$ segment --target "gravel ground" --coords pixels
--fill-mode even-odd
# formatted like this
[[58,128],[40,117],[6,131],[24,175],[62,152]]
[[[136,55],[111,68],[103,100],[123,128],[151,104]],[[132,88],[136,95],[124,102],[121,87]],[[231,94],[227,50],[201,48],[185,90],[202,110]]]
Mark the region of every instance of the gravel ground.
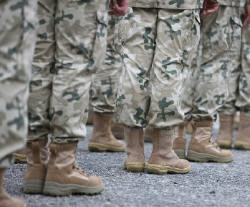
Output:
[[[87,144],[92,128],[88,126],[88,135],[86,139],[80,143],[78,151],[78,164],[89,174],[94,174],[102,177],[105,185],[105,190],[102,194],[94,196],[51,197],[40,195],[25,195],[22,191],[22,182],[26,166],[18,164],[11,167],[6,175],[5,184],[6,189],[11,195],[23,197],[27,202],[27,207],[108,207],[128,207],[141,206],[145,207],[160,206],[168,206],[175,207],[182,206],[189,207],[193,206],[212,207],[220,207],[229,206],[246,207],[250,207],[250,151],[239,151],[233,150],[234,156],[234,161],[228,164],[206,163],[192,163],[192,169],[190,173],[183,175],[170,174],[164,175],[155,175],[143,173],[129,173],[123,170],[124,153],[89,153],[87,149]],[[145,149],[147,159],[150,155],[152,145],[147,142]]]

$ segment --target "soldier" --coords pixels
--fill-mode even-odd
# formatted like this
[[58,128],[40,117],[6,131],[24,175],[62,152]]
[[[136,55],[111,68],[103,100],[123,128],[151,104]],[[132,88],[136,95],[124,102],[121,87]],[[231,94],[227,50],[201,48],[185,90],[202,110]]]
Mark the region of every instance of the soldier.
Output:
[[142,1],[138,0],[131,0],[130,4],[132,8],[134,16],[129,23],[128,31],[124,37],[124,42],[123,57],[125,66],[120,77],[117,102],[117,109],[118,119],[125,127],[125,133],[127,156],[125,163],[125,168],[129,171],[135,171],[140,172],[144,170],[145,161],[144,148],[143,128],[148,125],[153,127],[153,151],[149,160],[145,167],[148,172],[153,173],[165,173],[169,172],[180,173],[187,173],[190,169],[190,165],[188,161],[179,159],[172,149],[174,134],[174,127],[183,121],[183,115],[180,105],[182,93],[183,80],[195,53],[200,39],[200,20],[199,13],[202,6],[201,2],[190,0],[179,1],[173,0],[163,0],[159,1],[153,0]]
[[103,65],[99,68],[93,77],[90,94],[91,94],[91,109],[93,109],[93,133],[91,139],[89,140],[88,147],[90,151],[104,151],[121,152],[125,150],[125,146],[123,142],[117,140],[111,131],[113,115],[115,111],[115,103],[117,91],[117,87],[118,75],[120,74],[122,67],[122,60],[119,52],[121,45],[121,39],[119,36],[120,25],[122,20],[121,17],[109,16],[108,23],[108,33],[107,48]]
[[177,154],[182,157],[185,157],[189,160],[204,162],[212,161],[217,162],[230,162],[233,160],[232,153],[227,150],[221,150],[212,140],[212,130],[213,122],[216,118],[217,111],[224,104],[227,99],[228,93],[228,80],[230,76],[230,70],[235,62],[236,60],[235,55],[238,51],[238,40],[241,36],[241,30],[240,7],[244,1],[238,1],[218,0],[219,4],[209,0],[207,0],[206,3],[210,10],[213,6],[216,12],[208,14],[202,12],[202,27],[201,31],[202,35],[201,42],[200,62],[194,65],[191,77],[186,86],[186,95],[184,105],[187,120],[192,120],[193,131],[191,141],[188,147],[188,151],[185,153],[186,140],[185,137],[185,123],[179,126],[176,141],[175,139],[174,148]]
[[[99,177],[93,176],[89,176],[77,167],[75,154],[77,146],[79,140],[83,139],[85,135],[85,125],[87,118],[87,111],[92,73],[103,63],[103,54],[106,50],[107,8],[109,1],[102,1],[94,0],[90,1],[46,0],[39,0],[38,9],[39,26],[38,33],[38,39],[33,60],[32,79],[30,87],[31,91],[29,102],[29,131],[27,149],[27,170],[24,179],[24,193],[40,193],[58,196],[76,194],[95,194],[100,193],[103,189],[102,181]],[[124,15],[127,7],[126,0],[121,0],[111,5],[112,10],[110,12],[115,15]],[[50,154],[47,147],[48,134],[51,134],[52,141],[49,148]]]
[[23,1],[21,0],[2,0],[0,3],[0,206],[5,207],[25,207],[26,205],[24,201],[10,197],[3,189],[3,181],[5,172],[12,163],[13,160],[12,153],[24,147],[27,134],[28,125],[27,112],[27,105],[29,90],[29,83],[31,72],[31,62],[35,44],[36,14],[37,0],[31,0]]
[[[239,108],[240,112],[240,120],[239,124],[238,133],[234,144],[235,148],[239,149],[243,149],[250,150],[250,74],[250,25],[249,27],[250,19],[250,1],[246,0],[245,9],[243,9],[243,5],[244,1],[242,1],[241,8],[243,14],[244,12],[244,19],[242,33],[242,38],[235,38],[237,48],[232,55],[234,62],[232,69],[230,78],[229,83],[230,90],[229,91],[229,96],[226,100],[226,102],[220,111],[220,128],[219,133],[217,137],[217,142],[221,147],[230,148],[232,147],[233,128],[234,120],[234,115]],[[238,23],[241,25],[241,22]]]

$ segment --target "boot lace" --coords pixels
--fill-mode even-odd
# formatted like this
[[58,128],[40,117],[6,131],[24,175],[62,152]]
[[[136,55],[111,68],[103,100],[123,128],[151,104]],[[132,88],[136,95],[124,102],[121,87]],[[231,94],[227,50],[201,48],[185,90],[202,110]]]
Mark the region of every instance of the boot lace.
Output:
[[78,166],[76,162],[75,162],[73,166],[73,169],[80,173],[81,174],[87,177],[89,176],[79,167]]
[[209,143],[215,147],[215,148],[220,150],[221,149],[216,142],[211,139],[210,138]]

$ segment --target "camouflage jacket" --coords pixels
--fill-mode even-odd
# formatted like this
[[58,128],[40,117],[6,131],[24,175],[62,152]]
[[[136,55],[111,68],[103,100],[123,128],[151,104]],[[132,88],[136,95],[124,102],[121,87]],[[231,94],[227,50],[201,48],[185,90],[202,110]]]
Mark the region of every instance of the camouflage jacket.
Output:
[[222,5],[231,6],[240,7],[244,7],[244,6],[247,1],[248,0],[218,0],[218,2]]
[[[130,0],[129,6],[131,7],[148,8],[158,8],[175,9],[195,9],[202,8],[204,0]],[[231,0],[227,0],[229,1]]]

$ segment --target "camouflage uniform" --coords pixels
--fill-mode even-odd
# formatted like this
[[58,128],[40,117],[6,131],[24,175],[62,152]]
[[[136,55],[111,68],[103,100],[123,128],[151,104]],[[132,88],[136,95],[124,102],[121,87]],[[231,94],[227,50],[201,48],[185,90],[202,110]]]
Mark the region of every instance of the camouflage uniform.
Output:
[[91,105],[94,111],[100,113],[111,113],[115,112],[115,104],[117,89],[117,82],[119,73],[122,67],[122,60],[119,51],[121,45],[119,35],[119,25],[121,21],[121,17],[109,16],[108,21],[108,29],[107,48],[104,61],[102,65],[97,70],[93,77],[90,94],[91,94]]
[[242,44],[241,69],[241,73],[239,79],[238,91],[238,96],[236,102],[236,106],[241,109],[241,111],[245,113],[250,115],[250,27],[249,24],[247,28],[243,30],[242,35]]
[[12,163],[12,158],[10,154],[24,147],[27,134],[28,121],[27,116],[27,111],[28,89],[31,71],[31,64],[35,43],[36,10],[37,4],[37,0],[29,0],[25,1],[21,0],[2,0],[0,3],[0,60],[0,117],[0,168],[6,168]]
[[[226,101],[223,107],[221,108],[220,113],[228,115],[232,115],[236,113],[238,107],[243,113],[250,114],[250,74],[249,76],[250,68],[250,29],[249,25],[246,29],[242,30],[242,38],[238,38],[235,44],[238,46],[236,51],[232,54],[234,61],[233,67],[231,69],[231,76],[229,80],[229,96]],[[241,7],[241,13],[245,12],[244,11],[243,7],[246,1],[247,0],[242,0],[240,5]]]
[[160,128],[171,127],[182,122],[183,118],[183,112],[180,106],[183,82],[193,56],[196,52],[200,36],[200,27],[199,8],[201,8],[201,2],[190,0],[178,1],[180,0],[163,0],[159,1],[153,0],[135,0],[130,2],[130,6],[132,7],[134,16],[127,27],[129,28],[124,38],[123,58],[125,63],[125,66],[120,77],[117,102],[117,106],[118,120],[127,126],[134,127],[144,127],[148,124],[155,128]]
[[240,1],[231,1],[225,0],[223,1],[219,1],[221,4],[217,12],[209,15],[204,18],[202,22],[201,33],[201,41],[198,57],[194,63],[190,77],[185,84],[186,88],[185,96],[183,104],[187,119],[192,119],[196,121],[205,120],[211,120],[215,119],[218,109],[224,105],[228,97],[231,86],[228,81],[231,74],[231,68],[235,68],[235,66],[239,60],[241,32],[241,9],[239,6],[245,5]]
[[92,73],[99,67],[104,58],[102,54],[106,51],[107,21],[107,12],[108,0],[101,3],[97,0],[89,1],[79,0],[75,1],[61,0],[39,0],[38,7],[38,13],[39,23],[38,36],[33,63],[31,87],[31,95],[29,101],[29,116],[30,120],[29,127],[29,140],[34,140],[43,139],[51,132],[54,142],[60,142],[76,141],[85,137],[85,125],[87,117],[87,112],[90,86]]

